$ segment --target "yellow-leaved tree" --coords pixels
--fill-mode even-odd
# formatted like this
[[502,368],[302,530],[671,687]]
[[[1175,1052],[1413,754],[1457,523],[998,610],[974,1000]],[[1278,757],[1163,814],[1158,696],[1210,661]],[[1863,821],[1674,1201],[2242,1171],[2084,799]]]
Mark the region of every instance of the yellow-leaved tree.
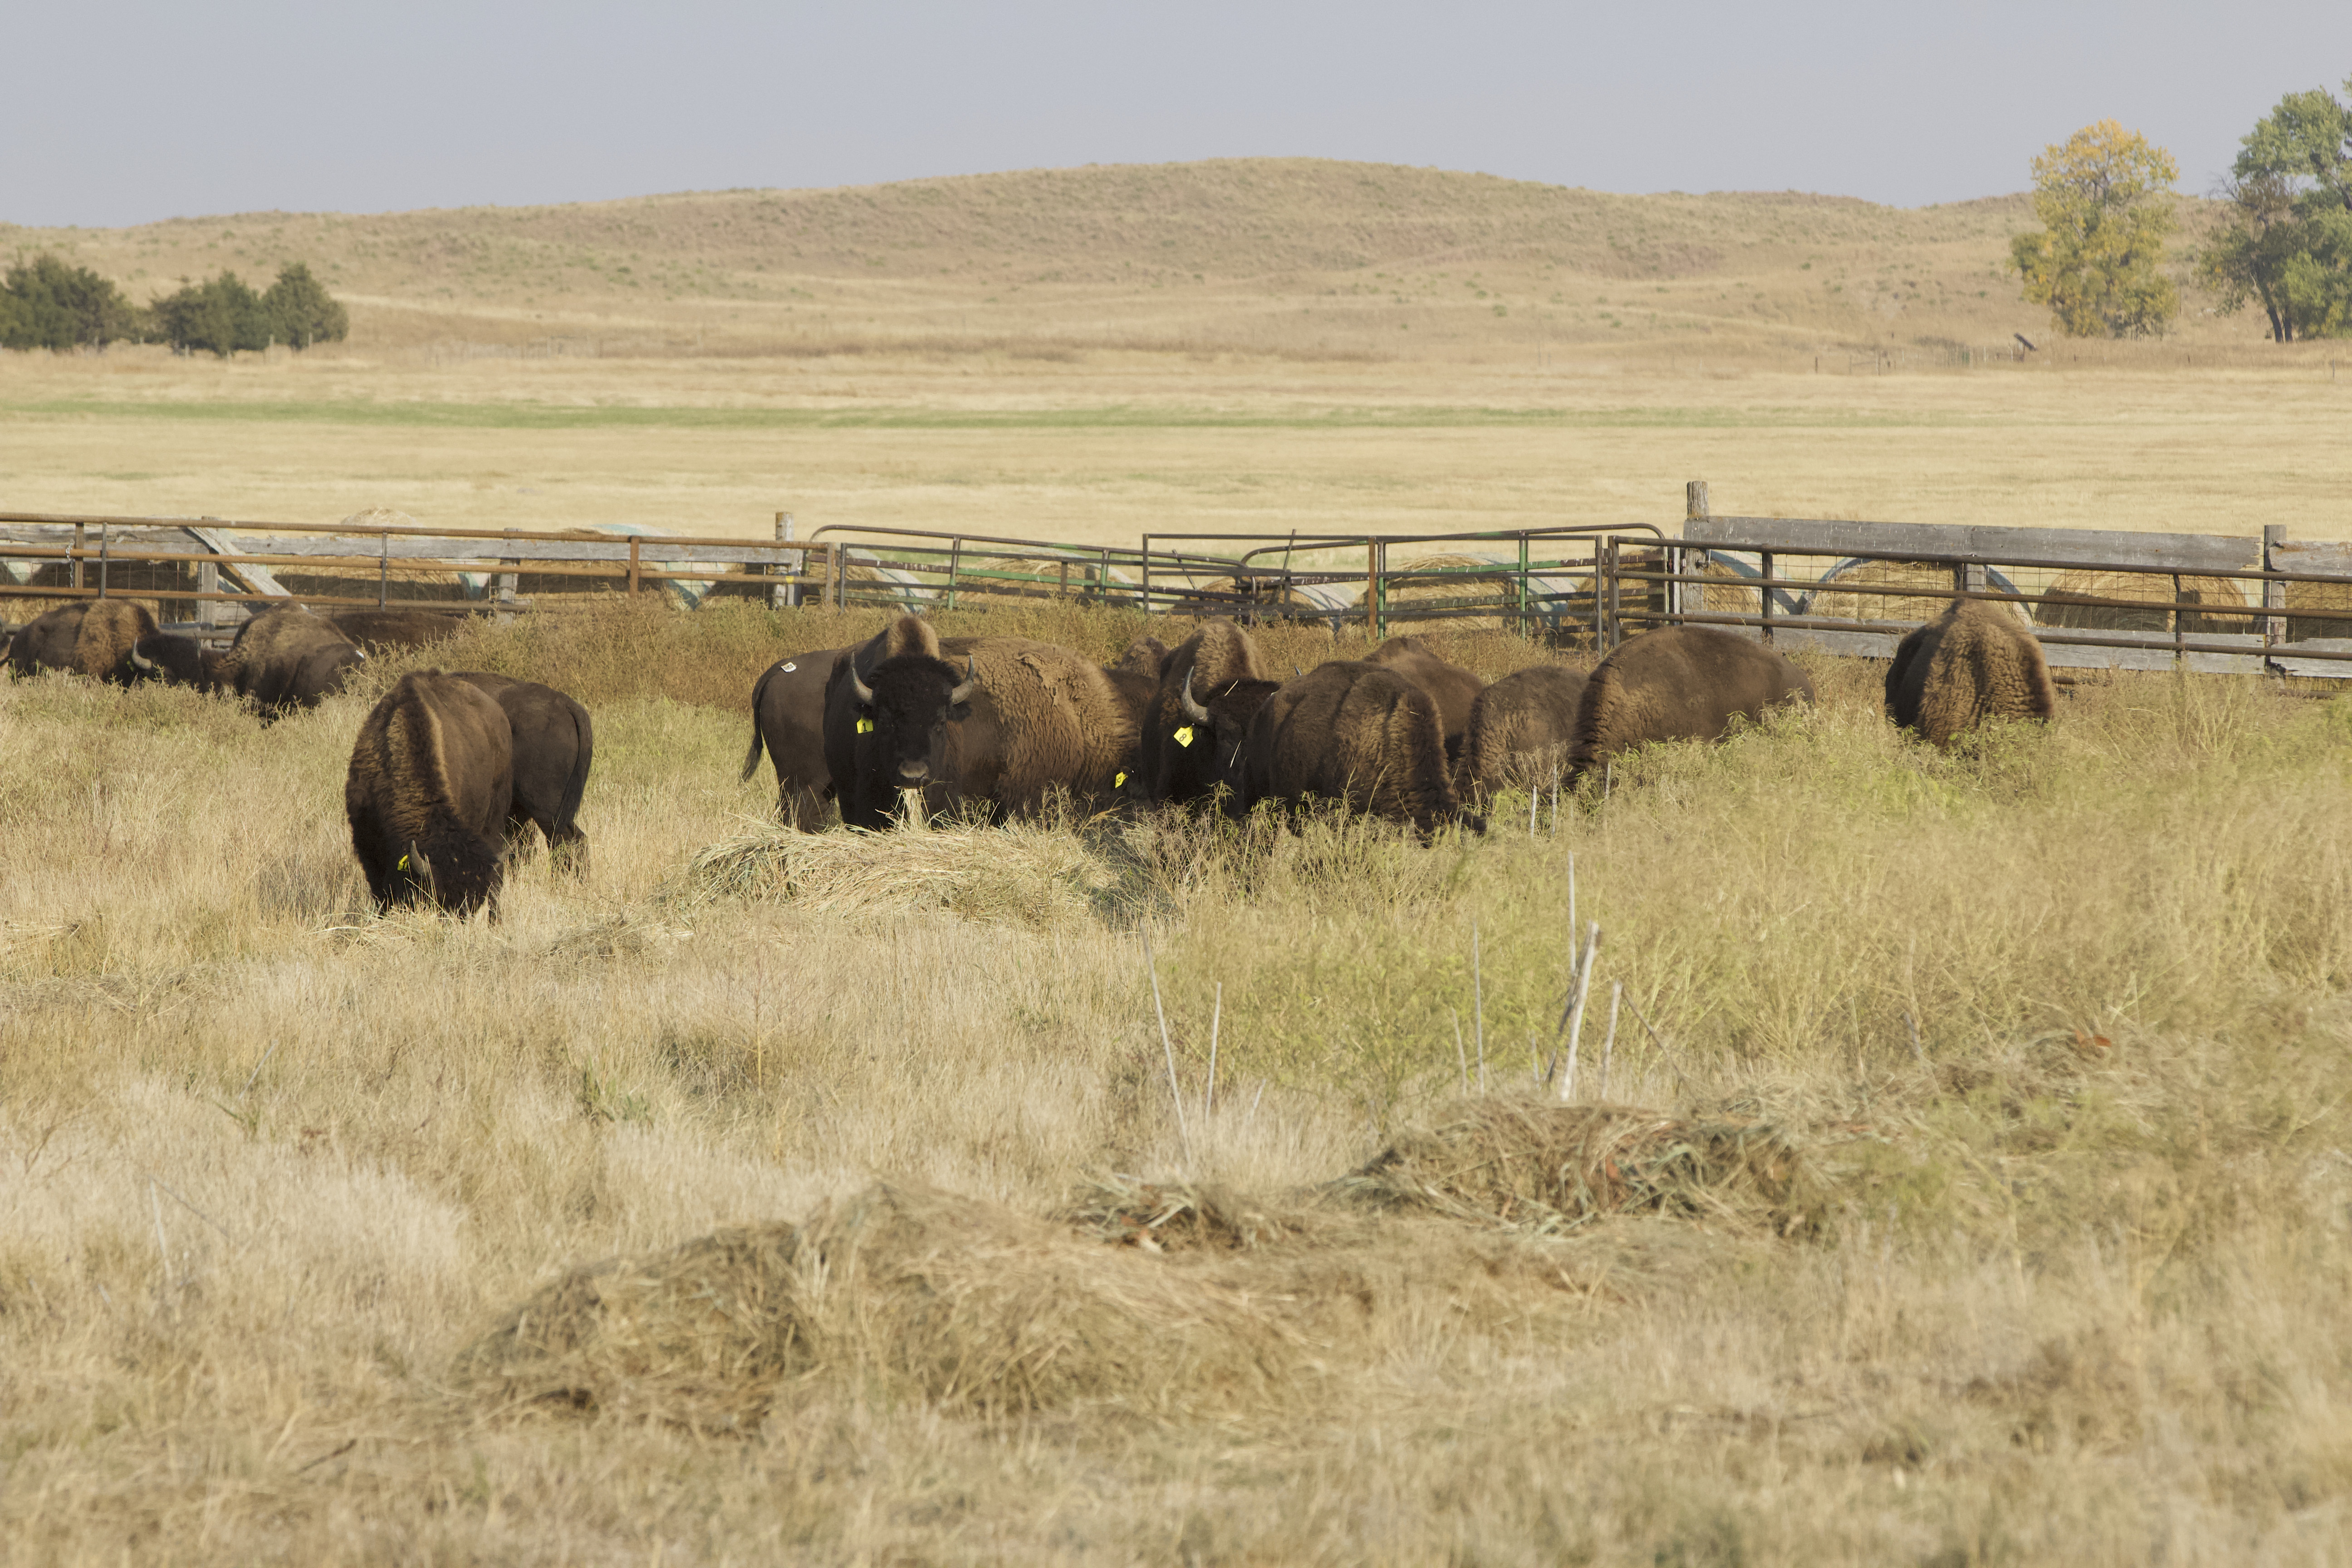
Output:
[[2012,259],[2023,279],[2025,300],[2050,307],[2060,331],[2070,336],[2136,337],[2158,333],[2179,309],[2178,289],[2160,270],[2165,238],[2176,226],[2174,212],[2161,194],[2179,177],[2171,154],[2111,119],[2086,127],[2032,160],[2035,210],[2045,229],[2012,238]]

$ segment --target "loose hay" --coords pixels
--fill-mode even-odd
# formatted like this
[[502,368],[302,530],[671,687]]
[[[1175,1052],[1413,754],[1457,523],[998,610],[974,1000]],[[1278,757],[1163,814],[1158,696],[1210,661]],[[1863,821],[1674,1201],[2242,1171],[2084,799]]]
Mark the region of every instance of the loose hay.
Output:
[[1055,1218],[1085,1234],[1103,1240],[1157,1252],[1201,1249],[1249,1250],[1296,1239],[1304,1230],[1304,1216],[1263,1204],[1225,1189],[1181,1182],[1151,1183],[1132,1175],[1114,1173],[1091,1177]]
[[822,913],[864,914],[941,910],[972,920],[1007,921],[1037,930],[1076,924],[1091,917],[1114,892],[1116,874],[1071,833],[1028,826],[993,827],[943,824],[924,832],[875,833],[853,830],[814,834],[769,825],[696,853],[674,889],[674,898],[688,905],[725,899],[786,900]]
[[1335,1194],[1387,1207],[1418,1207],[1461,1218],[1543,1232],[1563,1229],[1608,1214],[1643,1212],[1760,1222],[1785,1233],[1805,1225],[1811,1182],[1799,1151],[1784,1131],[1768,1123],[1726,1120],[1685,1121],[1632,1108],[1482,1100],[1454,1102],[1431,1128],[1408,1130],[1364,1166],[1334,1184]]
[[992,1412],[1019,1412],[1084,1402],[1123,1405],[1157,1414],[1260,1397],[1297,1371],[1302,1342],[1244,1292],[987,1204],[918,1188],[879,1184],[820,1209],[803,1226],[774,1224],[727,1229],[662,1254],[583,1268],[535,1294],[457,1358],[459,1384],[500,1408],[637,1415],[715,1432],[744,1432],[803,1394],[830,1392]]

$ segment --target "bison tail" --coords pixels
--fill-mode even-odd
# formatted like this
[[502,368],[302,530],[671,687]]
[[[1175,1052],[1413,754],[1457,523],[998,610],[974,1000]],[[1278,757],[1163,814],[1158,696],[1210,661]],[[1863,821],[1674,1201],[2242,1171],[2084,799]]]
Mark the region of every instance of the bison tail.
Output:
[[573,827],[592,764],[593,747],[593,729],[586,712],[574,704],[572,715],[577,739],[573,763],[558,806],[556,820],[562,827]]
[[775,667],[772,665],[756,682],[751,698],[752,733],[750,749],[747,752],[738,782],[748,783],[756,770],[763,752],[763,738],[760,724],[760,715],[766,685],[775,673]]

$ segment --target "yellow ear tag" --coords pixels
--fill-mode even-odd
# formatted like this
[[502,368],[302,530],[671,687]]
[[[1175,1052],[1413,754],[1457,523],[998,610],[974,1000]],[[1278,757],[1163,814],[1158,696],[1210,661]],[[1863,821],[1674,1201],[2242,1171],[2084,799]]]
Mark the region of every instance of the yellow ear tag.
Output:
[[861,719],[856,721],[856,732],[862,734],[873,732],[875,723],[869,719]]
[[1173,733],[1173,737],[1180,745],[1188,747],[1192,743],[1194,737],[1194,730],[1190,725],[1177,729]]
[[1128,775],[1122,771],[1116,773],[1114,779],[1114,788],[1123,787]]
[[404,870],[408,868],[410,862],[410,857],[404,854],[398,861],[395,868]]

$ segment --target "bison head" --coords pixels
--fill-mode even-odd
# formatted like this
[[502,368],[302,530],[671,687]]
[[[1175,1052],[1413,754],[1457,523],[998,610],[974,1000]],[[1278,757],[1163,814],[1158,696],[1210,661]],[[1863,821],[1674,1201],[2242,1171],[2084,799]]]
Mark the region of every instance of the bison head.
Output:
[[982,684],[970,657],[962,672],[942,660],[919,653],[889,658],[875,667],[870,683],[849,668],[858,730],[869,738],[860,761],[869,798],[885,800],[893,791],[920,788],[950,773],[948,754],[950,727],[970,717],[970,702]]
[[206,692],[217,689],[222,683],[218,673],[222,656],[203,647],[195,639],[180,635],[157,632],[140,638],[132,647],[128,659],[132,680],[160,679],[168,683],[190,685]]

